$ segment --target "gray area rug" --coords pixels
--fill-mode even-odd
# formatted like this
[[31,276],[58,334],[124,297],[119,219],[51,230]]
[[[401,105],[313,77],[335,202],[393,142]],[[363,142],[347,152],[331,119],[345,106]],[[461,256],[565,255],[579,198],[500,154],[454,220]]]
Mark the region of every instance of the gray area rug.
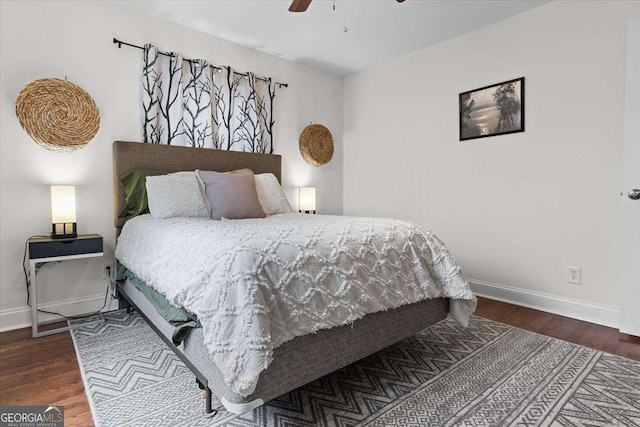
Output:
[[251,413],[239,416],[222,412],[212,419],[203,418],[204,402],[192,374],[138,315],[117,310],[100,317],[74,323],[76,328],[72,333],[94,419],[99,426],[460,426],[640,426],[640,363],[473,316],[469,328],[462,328],[451,320],[441,322],[408,339],[269,402]]

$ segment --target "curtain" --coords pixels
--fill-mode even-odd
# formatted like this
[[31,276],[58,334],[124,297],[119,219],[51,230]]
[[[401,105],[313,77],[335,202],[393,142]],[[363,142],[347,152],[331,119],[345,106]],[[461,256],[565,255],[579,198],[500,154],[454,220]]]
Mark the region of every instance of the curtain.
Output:
[[155,46],[148,44],[144,46],[142,80],[143,142],[184,146],[265,153],[273,153],[273,106],[276,85],[271,80],[265,81],[250,73],[245,76],[238,74],[229,66],[214,68],[205,60],[184,60],[180,54],[161,55]]

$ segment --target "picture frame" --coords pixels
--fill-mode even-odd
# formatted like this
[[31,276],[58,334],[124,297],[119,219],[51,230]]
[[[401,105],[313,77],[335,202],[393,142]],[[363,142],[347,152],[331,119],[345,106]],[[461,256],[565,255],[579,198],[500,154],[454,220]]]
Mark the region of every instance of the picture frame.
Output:
[[460,141],[464,141],[481,138],[523,132],[525,128],[525,77],[518,78],[494,84],[468,91],[459,94],[459,131]]

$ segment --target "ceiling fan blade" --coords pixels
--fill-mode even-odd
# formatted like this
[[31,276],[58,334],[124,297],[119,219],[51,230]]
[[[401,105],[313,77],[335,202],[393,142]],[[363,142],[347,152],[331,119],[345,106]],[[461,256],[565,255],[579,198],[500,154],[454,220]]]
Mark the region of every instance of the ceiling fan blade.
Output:
[[293,0],[288,10],[291,12],[305,12],[309,6],[312,0]]

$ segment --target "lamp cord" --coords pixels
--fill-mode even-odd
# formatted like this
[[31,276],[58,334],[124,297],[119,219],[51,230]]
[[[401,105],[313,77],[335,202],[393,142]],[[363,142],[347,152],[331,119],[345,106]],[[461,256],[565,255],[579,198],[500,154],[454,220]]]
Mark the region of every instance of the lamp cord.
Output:
[[[50,236],[39,235],[35,235],[28,238],[25,242],[23,257],[23,261],[22,265],[25,279],[27,295],[27,306],[31,307],[30,296],[30,285],[31,287],[30,275],[27,270],[26,266],[28,243],[30,239],[38,237],[45,238]],[[43,313],[49,314],[56,315],[68,320],[75,320],[82,319],[93,316],[98,314],[106,307],[109,291],[110,286],[108,284],[106,291],[102,307],[96,311],[92,313],[81,316],[69,316],[62,314],[58,312],[43,310],[38,308],[37,311]]]

